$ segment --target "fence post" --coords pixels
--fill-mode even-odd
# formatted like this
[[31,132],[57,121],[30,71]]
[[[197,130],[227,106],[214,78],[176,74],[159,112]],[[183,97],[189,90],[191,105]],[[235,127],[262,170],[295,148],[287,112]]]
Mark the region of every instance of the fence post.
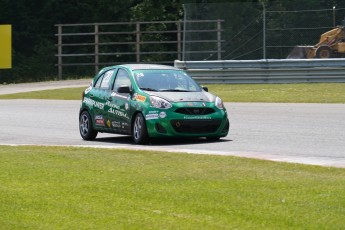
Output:
[[97,74],[99,70],[99,25],[97,24],[96,23],[94,28],[95,38],[95,74]]
[[336,28],[336,8],[337,7],[333,6],[333,28]]
[[181,21],[178,21],[177,24],[177,60],[181,60]]
[[262,1],[263,11],[263,59],[266,59],[266,12],[265,5]]
[[182,61],[185,61],[186,45],[186,27],[187,13],[185,4],[182,4],[183,8],[184,15],[183,24],[183,46],[182,57]]
[[221,60],[222,59],[221,54],[221,20],[218,19],[217,22],[217,49],[218,53],[217,51],[218,55],[217,56],[218,60]]
[[58,80],[62,80],[62,26],[60,25],[58,25]]
[[136,62],[140,62],[140,24],[138,21],[136,24]]

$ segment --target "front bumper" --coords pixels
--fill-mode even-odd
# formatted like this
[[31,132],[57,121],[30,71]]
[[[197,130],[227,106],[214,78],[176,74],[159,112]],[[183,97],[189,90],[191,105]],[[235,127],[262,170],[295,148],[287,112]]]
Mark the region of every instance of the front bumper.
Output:
[[226,110],[222,110],[217,108],[201,108],[205,111],[209,109],[214,111],[212,113],[206,114],[189,114],[177,113],[178,109],[177,107],[167,110],[154,110],[149,111],[145,114],[148,133],[150,137],[226,137],[229,131],[230,124],[228,119]]

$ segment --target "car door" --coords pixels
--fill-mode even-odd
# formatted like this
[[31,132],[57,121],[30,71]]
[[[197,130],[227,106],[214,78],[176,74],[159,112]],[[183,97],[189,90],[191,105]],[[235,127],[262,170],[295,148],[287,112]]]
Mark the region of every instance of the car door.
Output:
[[100,76],[95,84],[93,89],[90,95],[90,100],[91,98],[94,102],[93,106],[94,114],[94,123],[98,130],[107,130],[109,127],[106,122],[106,116],[105,107],[107,100],[107,96],[111,90],[111,86],[112,87],[116,69],[112,69],[105,72]]
[[131,134],[130,120],[131,122],[130,115],[130,105],[129,107],[130,93],[119,93],[117,89],[121,86],[126,86],[133,87],[130,79],[129,74],[125,69],[119,68],[116,74],[113,86],[111,92],[107,96],[106,108],[107,112],[106,121],[107,126],[112,128],[114,132],[126,134]]

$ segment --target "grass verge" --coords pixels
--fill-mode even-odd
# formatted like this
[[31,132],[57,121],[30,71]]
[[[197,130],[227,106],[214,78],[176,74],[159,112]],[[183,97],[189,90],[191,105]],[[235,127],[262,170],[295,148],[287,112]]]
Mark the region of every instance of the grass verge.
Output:
[[218,94],[224,101],[231,102],[265,102],[298,103],[345,103],[345,83],[311,83],[307,84],[239,84],[235,85],[231,84],[227,85],[209,85],[209,91]]
[[18,147],[0,146],[0,226],[4,229],[157,229],[323,229],[342,229],[345,224],[344,216],[345,210],[345,170],[341,169],[262,161],[221,156],[194,155],[158,152],[81,148],[24,146]]
[[[204,85],[209,87],[209,91],[219,96],[226,102],[267,102],[296,103],[345,103],[345,83],[311,83],[309,84],[220,84]],[[21,93],[5,95],[0,95],[0,99],[53,99],[76,100],[80,100],[82,91],[86,88],[73,88],[69,89],[47,90],[36,92]]]
[[67,100],[81,100],[82,96],[82,92],[86,89],[86,87],[83,87],[79,88],[68,88],[60,89],[48,90],[36,91],[20,93],[10,94],[0,95],[0,99],[46,99]]

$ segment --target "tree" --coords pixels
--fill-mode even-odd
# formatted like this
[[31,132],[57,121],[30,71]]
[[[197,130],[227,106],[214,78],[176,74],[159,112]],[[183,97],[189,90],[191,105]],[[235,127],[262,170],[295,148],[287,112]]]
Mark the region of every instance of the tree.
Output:
[[[13,52],[13,69],[5,71],[1,70],[0,83],[5,81],[10,82],[37,81],[54,78],[57,73],[56,66],[56,36],[57,30],[55,24],[70,23],[118,22],[141,21],[170,21],[183,20],[184,14],[182,5],[198,8],[187,16],[191,19],[224,19],[222,38],[226,40],[223,44],[224,56],[228,59],[256,59],[262,57],[262,8],[261,3],[265,2],[267,11],[282,11],[267,13],[267,46],[289,46],[305,44],[312,45],[318,40],[321,33],[327,31],[327,28],[311,30],[305,33],[300,30],[290,30],[291,28],[304,27],[312,28],[323,27],[333,27],[332,7],[336,5],[336,23],[341,24],[345,14],[345,0],[250,0],[246,1],[232,0],[128,0],[48,0],[44,1],[38,0],[0,0],[0,24],[12,24]],[[174,40],[167,35],[153,33],[143,36],[144,40],[148,41],[152,40],[163,41]],[[267,57],[283,58],[287,50],[268,47]],[[173,44],[168,45],[144,46],[141,49],[153,49],[168,51],[176,49]],[[328,14],[308,12],[303,13],[281,12],[286,11],[308,10],[309,9],[329,9]],[[173,30],[172,25],[164,24],[150,25],[149,30],[155,31],[159,29]],[[214,3],[222,3],[233,3],[228,7],[222,7],[222,4],[218,4],[218,9]],[[164,58],[148,56],[148,60],[156,61]]]

